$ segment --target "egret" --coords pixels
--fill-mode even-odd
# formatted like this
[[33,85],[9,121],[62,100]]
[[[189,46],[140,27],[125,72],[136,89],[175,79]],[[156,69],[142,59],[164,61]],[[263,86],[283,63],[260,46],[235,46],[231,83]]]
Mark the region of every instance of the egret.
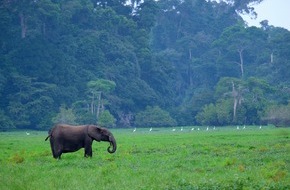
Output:
[[183,127],[181,127],[181,131],[183,131]]
[[195,129],[193,128],[190,130],[193,131]]
[[196,129],[199,131],[200,129],[201,128]]
[[152,126],[149,130],[150,133],[152,130]]
[[174,129],[173,127],[172,131],[176,131],[175,127]]
[[26,135],[30,135],[30,133],[28,132],[26,132]]
[[136,128],[134,128],[133,132],[136,132]]
[[237,126],[237,130],[239,130],[239,126]]
[[213,131],[214,130],[216,129],[214,125]]
[[209,129],[209,127],[207,127],[206,131],[210,130]]
[[246,129],[246,126],[244,125],[243,129]]
[[262,129],[262,126],[260,125],[259,129]]

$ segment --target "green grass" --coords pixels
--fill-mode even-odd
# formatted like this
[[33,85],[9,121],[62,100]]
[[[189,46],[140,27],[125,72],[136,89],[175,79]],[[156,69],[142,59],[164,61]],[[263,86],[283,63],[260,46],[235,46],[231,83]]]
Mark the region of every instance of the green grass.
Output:
[[134,133],[128,129],[116,129],[112,131],[116,138],[118,147],[116,154],[109,154],[106,150],[109,144],[105,142],[94,142],[93,151],[93,158],[83,158],[83,150],[73,153],[63,154],[61,160],[53,159],[50,150],[49,142],[44,140],[48,132],[31,132],[28,137],[25,132],[10,132],[0,133],[0,190],[13,189],[17,190],[26,189],[116,189],[120,190],[127,189],[205,189],[290,189],[290,129],[278,129],[270,127],[265,127],[260,130],[256,126],[242,130],[237,130],[229,127],[215,130],[205,131],[204,127],[201,131],[190,131],[189,127],[180,132],[179,128],[174,132],[167,128],[158,128],[150,132],[146,129],[139,129]]

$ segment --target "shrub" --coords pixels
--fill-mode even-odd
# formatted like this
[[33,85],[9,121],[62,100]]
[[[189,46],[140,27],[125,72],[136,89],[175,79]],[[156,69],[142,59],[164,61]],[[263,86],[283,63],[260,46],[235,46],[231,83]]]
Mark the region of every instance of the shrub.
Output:
[[115,125],[116,120],[112,114],[107,110],[103,111],[100,115],[98,119],[98,124],[102,126],[109,127],[114,127]]
[[24,158],[17,153],[13,155],[9,160],[10,162],[18,164],[24,162]]
[[137,126],[148,127],[153,126],[155,127],[172,126],[176,125],[176,121],[170,116],[169,112],[166,111],[157,106],[151,107],[152,106],[147,106],[145,110],[137,114],[135,120],[135,125]]

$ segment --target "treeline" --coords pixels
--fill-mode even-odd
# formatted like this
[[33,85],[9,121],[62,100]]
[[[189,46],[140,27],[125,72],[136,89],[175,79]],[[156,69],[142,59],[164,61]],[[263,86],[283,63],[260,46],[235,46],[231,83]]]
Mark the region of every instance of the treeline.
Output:
[[79,123],[96,123],[109,127],[196,125],[221,125],[273,123],[279,126],[289,125],[290,75],[290,32],[286,29],[270,26],[267,21],[261,22],[261,27],[247,27],[238,13],[255,14],[248,3],[261,1],[259,0],[233,0],[229,3],[219,3],[202,0],[192,0],[158,1],[150,0],[140,1],[110,0],[2,0],[0,6],[0,129],[4,130],[14,128],[48,129],[56,122]]

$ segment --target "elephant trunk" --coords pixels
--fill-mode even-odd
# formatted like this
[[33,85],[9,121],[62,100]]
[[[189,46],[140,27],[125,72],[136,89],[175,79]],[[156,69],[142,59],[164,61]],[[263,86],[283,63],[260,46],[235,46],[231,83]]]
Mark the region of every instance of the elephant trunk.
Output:
[[[111,135],[109,139],[110,141],[110,145],[107,149],[108,152],[110,153],[114,153],[116,151],[117,147],[116,141],[114,137],[112,136]],[[109,148],[113,147],[112,148],[112,149]]]

